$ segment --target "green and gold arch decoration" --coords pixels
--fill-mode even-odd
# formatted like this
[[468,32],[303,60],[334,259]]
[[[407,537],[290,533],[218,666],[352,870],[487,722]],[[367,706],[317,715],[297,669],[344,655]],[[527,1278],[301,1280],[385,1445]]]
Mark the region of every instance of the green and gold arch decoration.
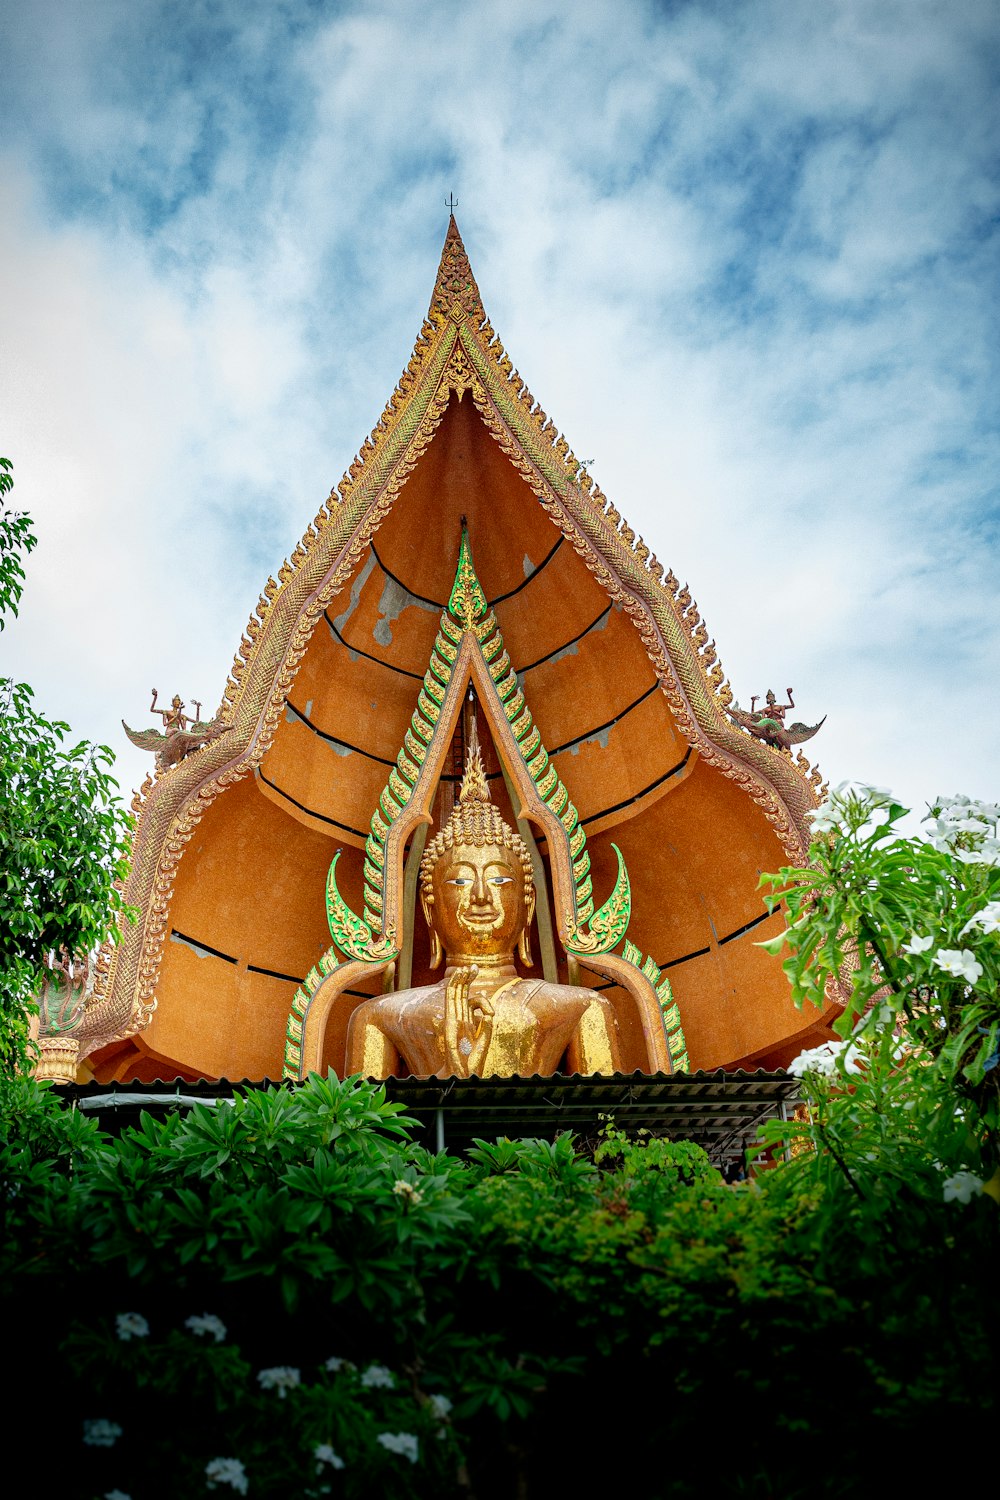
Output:
[[[453,588],[444,611],[410,724],[371,821],[365,845],[363,915],[354,912],[338,890],[336,870],[341,851],[332,859],[325,898],[333,946],[310,972],[293,998],[286,1039],[285,1076],[301,1077],[303,1025],[313,999],[324,981],[350,965],[353,974],[385,969],[399,956],[400,944],[390,900],[394,866],[401,863],[400,844],[419,823],[430,821],[427,809],[438,781],[426,775],[441,767],[457,714],[453,679],[461,664],[462,695],[470,674],[496,693],[496,702],[481,692],[480,700],[488,717],[499,708],[507,728],[506,747],[515,750],[547,816],[547,836],[564,837],[572,876],[571,911],[565,911],[559,926],[566,951],[584,961],[610,954],[626,935],[631,915],[631,888],[624,860],[617,846],[618,872],[611,896],[595,911],[585,832],[566,788],[548,754],[519,685],[494,614],[475,571],[467,531],[463,528]],[[627,942],[622,959],[651,983],[663,1007],[671,988],[651,959],[642,961],[638,948]],[[668,1039],[679,1034],[680,1046],[670,1042],[671,1057],[684,1055],[683,1037],[674,1005],[669,1024],[663,1009]],[[443,723],[449,693],[452,707]],[[397,844],[392,858],[388,845]]]
[[674,999],[670,981],[651,957],[643,958],[641,951],[627,939],[623,951],[623,958],[647,977],[655,991],[661,1007],[672,1065],[675,1071],[688,1071],[689,1063],[685,1037],[682,1025],[679,1007]]

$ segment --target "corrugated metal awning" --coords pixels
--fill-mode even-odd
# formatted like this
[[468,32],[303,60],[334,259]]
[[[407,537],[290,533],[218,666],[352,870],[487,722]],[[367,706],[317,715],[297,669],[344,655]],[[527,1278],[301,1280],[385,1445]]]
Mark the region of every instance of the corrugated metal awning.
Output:
[[[385,1082],[386,1096],[417,1122],[416,1137],[431,1148],[462,1151],[475,1139],[551,1137],[567,1132],[593,1142],[607,1117],[631,1135],[643,1130],[654,1136],[697,1142],[719,1163],[740,1157],[762,1121],[783,1116],[798,1094],[800,1081],[784,1072],[717,1071],[686,1074],[563,1075],[503,1078],[394,1078]],[[103,1128],[115,1131],[136,1120],[143,1109],[156,1114],[170,1108],[224,1102],[241,1090],[269,1086],[271,1081],[187,1081],[179,1079],[146,1083],[66,1085],[56,1090],[60,1096],[99,1117]]]

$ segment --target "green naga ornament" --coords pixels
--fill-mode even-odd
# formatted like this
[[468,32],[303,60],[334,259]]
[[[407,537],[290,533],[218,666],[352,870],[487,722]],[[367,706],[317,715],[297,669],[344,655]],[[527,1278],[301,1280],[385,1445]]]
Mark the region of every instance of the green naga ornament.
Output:
[[543,803],[565,829],[573,875],[573,922],[566,941],[569,951],[580,956],[607,954],[619,944],[627,931],[631,913],[631,890],[625,862],[617,845],[618,873],[611,897],[595,912],[585,833],[566,789],[548,755],[517,680],[498,625],[475,570],[467,530],[463,525],[454,581],[407,734],[371,822],[365,853],[365,916],[354,914],[338,890],[335,871],[339,853],[332,862],[327,884],[327,912],[332,940],[340,952],[357,961],[388,962],[400,949],[394,930],[383,927],[382,914],[386,906],[386,841],[393,824],[409,806],[418,777],[438,734],[441,714],[463,643],[470,636],[492,681],[524,767]]
[[336,879],[336,867],[343,851],[339,850],[331,863],[327,879],[326,898],[327,919],[332,940],[337,949],[355,961],[380,963],[394,960],[399,950],[392,927],[387,928],[384,934],[377,935],[365,919],[356,915],[340,895]]
[[586,931],[576,924],[567,939],[567,949],[575,955],[596,955],[611,952],[626,935],[631,916],[631,887],[625,862],[618,845],[612,844],[618,863],[618,875],[610,898],[592,915]]

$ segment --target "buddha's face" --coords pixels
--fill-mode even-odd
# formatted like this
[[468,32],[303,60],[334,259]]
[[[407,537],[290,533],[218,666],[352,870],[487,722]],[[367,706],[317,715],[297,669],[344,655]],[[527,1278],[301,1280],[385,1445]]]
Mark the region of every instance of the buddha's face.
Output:
[[429,923],[436,931],[447,956],[479,957],[511,955],[521,933],[532,916],[533,894],[526,903],[523,868],[516,854],[499,844],[480,848],[458,845],[442,854],[432,872],[433,907],[424,911]]

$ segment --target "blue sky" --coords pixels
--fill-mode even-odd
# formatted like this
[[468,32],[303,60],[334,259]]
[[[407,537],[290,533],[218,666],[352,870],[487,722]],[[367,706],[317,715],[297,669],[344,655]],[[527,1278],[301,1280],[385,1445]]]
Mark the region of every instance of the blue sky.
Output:
[[3,317],[0,321],[0,448],[15,460],[16,501],[34,515],[40,537],[20,620],[3,634],[4,667],[32,681],[43,706],[119,750],[123,784],[136,785],[146,762],[124,743],[118,720],[143,723],[151,685],[215,706],[257,591],[293,545],[379,415],[425,314],[452,192],[490,318],[529,385],[619,509],[693,590],[739,698],[792,684],[804,718],[829,717],[813,748],[826,774],[888,783],[917,805],[942,790],[997,795],[998,516],[997,139],[1000,20],[986,0],[852,0],[641,3],[428,0],[357,4],[30,0],[0,15]]

